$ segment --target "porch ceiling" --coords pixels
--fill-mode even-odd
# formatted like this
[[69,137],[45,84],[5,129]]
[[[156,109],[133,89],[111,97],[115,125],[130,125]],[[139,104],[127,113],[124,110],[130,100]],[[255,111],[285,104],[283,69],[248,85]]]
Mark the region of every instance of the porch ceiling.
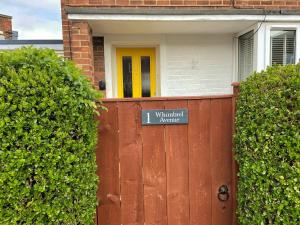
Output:
[[257,22],[251,21],[128,21],[120,20],[122,21],[108,20],[90,20],[88,21],[93,31],[93,35],[114,34],[172,34],[176,33],[191,34],[204,33],[208,34],[223,33],[237,33],[243,30],[256,23]]

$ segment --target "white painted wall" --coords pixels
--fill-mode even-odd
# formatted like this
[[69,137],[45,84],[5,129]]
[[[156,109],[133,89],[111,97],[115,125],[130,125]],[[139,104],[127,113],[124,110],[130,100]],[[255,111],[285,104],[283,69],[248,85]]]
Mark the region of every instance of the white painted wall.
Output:
[[192,96],[207,95],[228,94],[232,93],[232,89],[231,84],[233,80],[233,39],[232,35],[220,34],[222,35],[167,35],[166,40],[166,66],[165,73],[161,77],[166,80],[164,88],[166,89],[165,96]]
[[107,97],[117,97],[117,93],[115,48],[122,46],[130,46],[134,47],[141,46],[151,46],[156,47],[157,55],[157,93],[160,93],[160,96],[189,96],[212,95],[228,94],[232,93],[232,89],[231,84],[234,78],[233,67],[233,50],[234,46],[232,34],[168,34],[164,35],[104,35],[105,66],[107,87]]

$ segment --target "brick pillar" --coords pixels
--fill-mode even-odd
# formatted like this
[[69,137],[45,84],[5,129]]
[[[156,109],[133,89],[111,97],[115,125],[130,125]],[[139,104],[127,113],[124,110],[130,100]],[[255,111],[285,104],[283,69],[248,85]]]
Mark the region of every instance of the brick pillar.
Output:
[[93,44],[92,31],[88,23],[84,21],[69,21],[67,15],[64,9],[66,5],[67,0],[61,0],[62,27],[63,33],[64,54],[65,58],[72,59],[75,63],[92,82],[94,82],[94,65],[93,48]]
[[4,36],[4,39],[7,40],[13,39],[12,38],[12,18],[11,16],[3,15],[0,14],[0,31],[2,31]]
[[71,50],[70,55],[71,59],[77,64],[79,68],[81,68],[84,74],[94,82],[94,66],[93,47],[93,43],[92,32],[87,22],[72,22],[71,25],[70,49]]
[[71,59],[71,49],[70,42],[71,32],[70,28],[71,22],[68,20],[67,15],[65,12],[65,8],[67,0],[61,0],[61,7],[62,25],[63,38],[64,50],[64,54],[65,58]]

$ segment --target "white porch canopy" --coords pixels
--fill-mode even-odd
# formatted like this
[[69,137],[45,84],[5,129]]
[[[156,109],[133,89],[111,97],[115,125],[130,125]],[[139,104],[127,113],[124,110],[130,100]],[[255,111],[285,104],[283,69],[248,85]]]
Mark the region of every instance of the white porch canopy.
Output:
[[95,35],[111,34],[118,33],[122,34],[147,33],[157,34],[168,33],[237,33],[258,22],[300,22],[300,10],[289,10],[285,11],[281,10],[266,11],[262,10],[228,9],[224,10],[192,9],[135,9],[113,8],[74,7],[67,7],[66,11],[70,20],[81,20],[88,21]]

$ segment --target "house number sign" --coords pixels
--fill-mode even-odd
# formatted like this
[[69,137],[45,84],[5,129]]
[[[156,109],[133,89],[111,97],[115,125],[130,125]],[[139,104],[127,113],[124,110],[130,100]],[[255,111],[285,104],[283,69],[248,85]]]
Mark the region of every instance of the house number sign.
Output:
[[161,125],[180,124],[188,124],[188,110],[186,109],[170,109],[162,110],[164,109],[160,109],[158,110],[142,110],[142,125]]

